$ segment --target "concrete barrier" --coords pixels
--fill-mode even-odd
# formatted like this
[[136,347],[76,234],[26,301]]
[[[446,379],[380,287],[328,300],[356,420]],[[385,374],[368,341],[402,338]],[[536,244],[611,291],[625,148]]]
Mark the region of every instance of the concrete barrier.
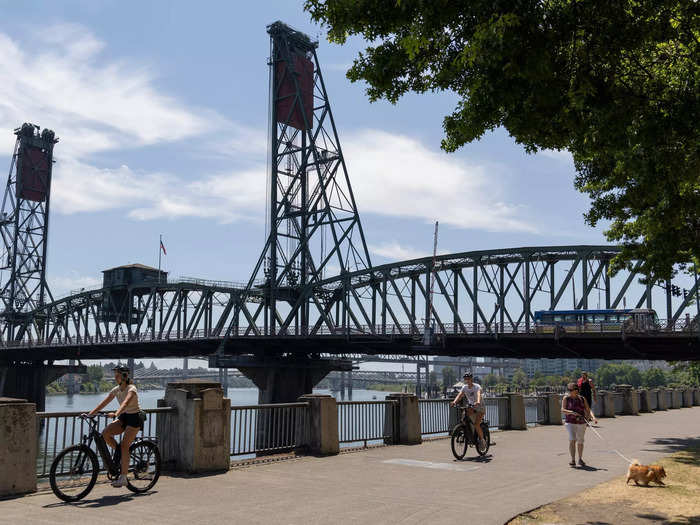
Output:
[[[309,426],[307,430],[308,441],[303,446],[305,452],[312,455],[323,456],[335,455],[339,453],[338,409],[336,399],[330,395],[312,394],[308,394],[300,397],[299,402],[309,402]],[[305,429],[299,429],[302,433]]]
[[36,404],[28,402],[24,399],[6,398],[0,398],[0,496],[12,496],[36,491],[37,485],[36,468],[37,446],[36,411]]
[[666,393],[667,389],[665,388],[657,388],[657,410],[661,411],[668,410],[669,406],[668,405]]
[[693,398],[693,404],[696,406],[700,405],[700,388],[696,388],[694,389]]
[[386,400],[398,401],[398,413],[395,417],[395,431],[392,440],[393,444],[399,444],[410,445],[422,443],[420,413],[417,396],[413,394],[403,393],[394,393],[386,396]]
[[562,415],[561,410],[561,400],[562,396],[558,394],[554,393],[547,393],[546,397],[548,405],[548,419],[546,424],[555,425],[562,425],[563,423]]
[[515,430],[527,430],[527,424],[524,400],[523,395],[518,393],[506,393],[506,395],[509,399],[510,417],[510,429]]
[[631,385],[617,385],[616,390],[618,393],[622,394],[622,399],[623,403],[622,414],[627,415],[639,415],[639,397],[636,390],[633,389]]
[[676,409],[680,409],[682,405],[682,391],[679,389],[673,389],[672,392],[672,404],[671,408]]
[[176,413],[159,414],[156,424],[156,429],[163,465],[166,470],[191,473],[201,473],[225,470],[230,467],[230,427],[231,409],[230,400],[225,398],[220,383],[203,380],[191,379],[168,384],[164,399],[158,400],[158,407],[176,407]]
[[652,412],[652,392],[646,389],[642,389],[638,391],[639,393],[639,397],[640,401],[639,412],[643,412],[645,413]]
[[596,416],[600,418],[615,417],[615,408],[614,403],[613,392],[605,391],[599,391],[598,395],[602,405],[602,409],[600,413],[596,413]]

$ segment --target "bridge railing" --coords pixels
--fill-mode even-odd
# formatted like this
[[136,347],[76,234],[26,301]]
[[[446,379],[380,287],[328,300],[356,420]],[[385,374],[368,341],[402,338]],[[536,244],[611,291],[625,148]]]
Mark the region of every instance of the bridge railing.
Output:
[[231,429],[230,456],[249,456],[288,452],[307,442],[307,434],[309,426],[309,402],[305,402],[231,406]]
[[[37,420],[37,428],[39,429],[37,459],[37,477],[42,478],[48,477],[51,465],[55,457],[65,448],[74,444],[79,444],[83,436],[89,431],[89,427],[85,421],[79,417],[84,412],[39,412],[36,414]],[[166,413],[175,411],[175,407],[159,407],[161,408],[145,409],[147,417],[143,430],[137,436],[155,439],[156,420],[159,413]],[[112,420],[104,412],[97,415],[98,428],[101,432]],[[102,460],[98,453],[98,459],[101,470],[105,470]]]
[[370,444],[378,444],[392,438],[397,421],[398,401],[392,400],[383,401],[337,401],[338,417],[339,443],[344,446],[361,445],[366,447]]

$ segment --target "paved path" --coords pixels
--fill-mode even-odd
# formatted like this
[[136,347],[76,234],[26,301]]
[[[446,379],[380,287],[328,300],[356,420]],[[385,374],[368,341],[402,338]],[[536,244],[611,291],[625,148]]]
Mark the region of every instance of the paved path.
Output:
[[[235,469],[223,474],[193,478],[162,477],[152,494],[133,496],[125,490],[100,484],[81,504],[62,504],[49,492],[0,502],[0,523],[135,523],[220,524],[224,523],[283,524],[371,523],[444,524],[459,523],[502,524],[516,514],[570,495],[624,473],[627,464],[609,449],[616,446],[627,456],[647,463],[682,446],[690,439],[700,439],[700,407],[600,420],[599,431],[611,444],[603,443],[589,430],[586,436],[585,458],[590,466],[589,470],[573,469],[568,466],[566,433],[564,427],[539,427],[525,431],[497,432],[492,435],[492,456],[485,462],[475,461],[471,448],[465,461],[453,461],[447,440],[430,441],[418,446],[383,447],[325,458],[305,458]],[[673,473],[669,472],[669,482],[673,483]]]

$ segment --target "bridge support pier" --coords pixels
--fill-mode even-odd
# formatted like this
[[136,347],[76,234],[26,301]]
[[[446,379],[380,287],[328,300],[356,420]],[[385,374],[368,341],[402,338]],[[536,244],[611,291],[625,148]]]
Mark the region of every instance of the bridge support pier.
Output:
[[67,373],[86,373],[86,365],[47,365],[40,363],[11,363],[0,366],[0,381],[2,388],[0,396],[25,399],[36,405],[36,411],[41,412],[45,411],[46,385]]

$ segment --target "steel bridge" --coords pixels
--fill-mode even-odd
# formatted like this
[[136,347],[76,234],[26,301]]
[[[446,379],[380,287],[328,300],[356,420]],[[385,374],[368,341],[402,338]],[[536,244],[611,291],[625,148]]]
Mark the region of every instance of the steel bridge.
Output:
[[[485,356],[514,358],[569,357],[615,359],[700,359],[698,272],[661,282],[639,273],[640,263],[611,277],[608,272],[610,261],[620,250],[614,246],[543,246],[462,252],[379,265],[372,264],[316,50],[318,42],[278,21],[270,25],[270,105],[267,239],[248,281],[242,284],[194,279],[170,280],[158,278],[104,283],[104,287],[54,299],[46,282],[46,255],[53,148],[57,141],[52,131],[27,124],[19,128],[0,223],[4,250],[1,257],[10,277],[0,288],[0,391],[10,370],[18,374],[9,390],[24,392],[22,384],[43,381],[37,376],[19,376],[23,363],[37,368],[63,359],[116,359],[211,355],[210,366],[239,368],[264,391],[271,392],[280,384],[292,384],[288,392],[261,397],[261,402],[295,399],[332,369],[350,370],[352,355],[443,356]],[[647,332],[607,331],[604,326],[539,334],[533,320],[537,309],[654,308],[663,319],[660,329]]]

